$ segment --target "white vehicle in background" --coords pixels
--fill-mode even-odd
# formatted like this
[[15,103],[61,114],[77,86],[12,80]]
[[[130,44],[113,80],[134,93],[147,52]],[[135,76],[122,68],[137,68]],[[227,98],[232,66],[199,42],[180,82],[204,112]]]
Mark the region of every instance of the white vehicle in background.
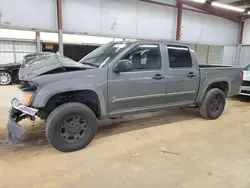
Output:
[[244,73],[243,76],[243,80],[240,93],[238,94],[246,96],[250,96],[250,64],[248,65],[244,68],[243,69]]

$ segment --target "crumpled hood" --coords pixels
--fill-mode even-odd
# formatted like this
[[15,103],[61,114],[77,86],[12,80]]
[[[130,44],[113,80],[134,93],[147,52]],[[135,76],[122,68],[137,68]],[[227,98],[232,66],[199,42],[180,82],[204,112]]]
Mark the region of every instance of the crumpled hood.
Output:
[[100,77],[106,77],[107,76],[106,71],[103,75],[103,69],[96,68],[92,68],[92,69],[83,70],[66,72],[62,73],[48,74],[32,77],[25,79],[25,81],[32,82],[33,82],[39,85],[39,88],[44,88],[45,85],[52,85],[55,87],[64,86],[68,88],[68,89],[76,87],[81,87],[81,84],[87,84],[91,85],[95,83],[95,82],[100,80],[97,80],[102,78]]
[[74,61],[66,57],[61,56],[56,54],[52,54],[54,55],[43,56],[39,58],[35,59],[29,63],[28,63],[24,66],[22,66],[19,70],[19,78],[20,80],[24,80],[32,78],[49,72],[61,68],[75,70],[82,70],[87,69],[92,67],[85,65]]

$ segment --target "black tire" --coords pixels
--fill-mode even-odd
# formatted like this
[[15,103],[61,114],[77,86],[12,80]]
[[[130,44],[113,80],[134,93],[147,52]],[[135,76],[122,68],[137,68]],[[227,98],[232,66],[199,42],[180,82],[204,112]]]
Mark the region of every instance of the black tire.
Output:
[[[46,122],[45,131],[46,136],[49,143],[55,148],[60,151],[65,152],[70,152],[74,151],[79,150],[87,146],[93,139],[96,133],[97,129],[97,122],[96,117],[92,110],[84,104],[78,103],[67,103],[58,107],[51,112]],[[85,127],[83,131],[77,128],[83,125],[87,128],[85,133]],[[78,125],[76,125],[75,121],[76,117],[79,117]],[[75,136],[68,136],[71,134],[75,134]],[[79,131],[84,132],[80,135]],[[68,122],[69,119],[73,121]],[[79,122],[83,120],[85,122]],[[71,142],[70,140],[71,137]]]
[[[13,83],[13,77],[9,72],[5,71],[0,71],[0,85],[9,85]],[[4,75],[5,79],[3,81],[2,78]]]
[[210,90],[205,94],[205,95],[199,107],[199,112],[201,116],[207,119],[214,120],[212,119],[216,119],[223,113],[225,106],[225,101],[226,103],[225,95],[222,90],[215,88]]

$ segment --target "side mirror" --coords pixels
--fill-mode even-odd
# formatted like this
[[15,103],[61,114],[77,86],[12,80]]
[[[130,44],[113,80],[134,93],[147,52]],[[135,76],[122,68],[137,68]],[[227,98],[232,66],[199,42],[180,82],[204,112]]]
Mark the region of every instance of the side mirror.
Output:
[[125,72],[131,71],[132,69],[132,62],[129,60],[119,60],[114,67],[113,71],[116,73]]

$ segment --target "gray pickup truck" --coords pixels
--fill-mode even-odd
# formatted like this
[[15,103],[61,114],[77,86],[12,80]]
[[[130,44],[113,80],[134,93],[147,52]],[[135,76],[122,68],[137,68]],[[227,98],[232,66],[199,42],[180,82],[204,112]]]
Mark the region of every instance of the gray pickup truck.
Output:
[[176,107],[194,107],[198,109],[202,117],[209,119],[217,119],[222,113],[225,106],[225,98],[239,93],[242,79],[242,69],[228,66],[208,65],[198,65],[194,51],[187,46],[182,44],[159,41],[147,41],[123,42],[115,42],[104,45],[93,51],[79,62],[75,62],[69,59],[56,54],[39,57],[33,62],[20,69],[20,77],[22,81],[21,89],[25,95],[23,101],[13,99],[9,119],[7,125],[9,133],[7,138],[13,143],[17,143],[27,131],[17,123],[26,117],[32,120],[37,116],[45,120],[45,134],[50,144],[57,149],[64,152],[68,152],[81,149],[88,145],[95,136],[97,129],[97,121],[106,118],[113,118],[131,114],[155,111]]

